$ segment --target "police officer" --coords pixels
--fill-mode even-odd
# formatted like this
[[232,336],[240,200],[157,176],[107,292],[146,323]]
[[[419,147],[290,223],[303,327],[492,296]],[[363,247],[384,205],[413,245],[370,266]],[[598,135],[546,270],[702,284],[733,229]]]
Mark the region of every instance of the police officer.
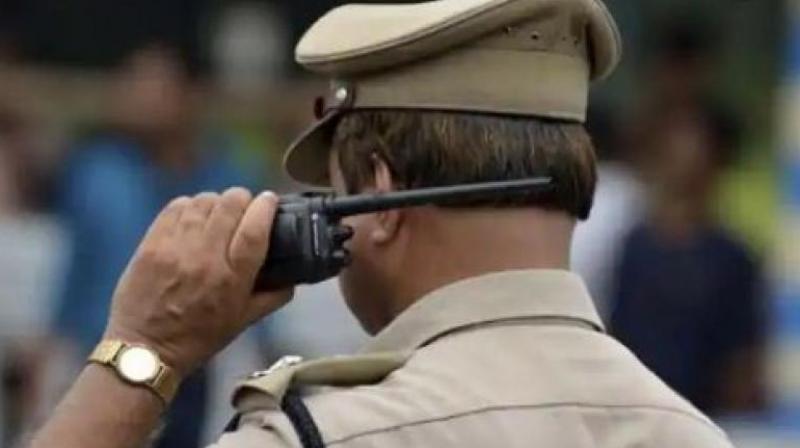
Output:
[[[591,141],[583,127],[590,81],[608,76],[620,58],[619,32],[600,0],[441,0],[413,5],[351,5],[335,9],[319,20],[297,46],[297,60],[309,69],[333,79],[328,96],[317,105],[320,121],[289,150],[285,167],[298,181],[332,186],[341,193],[374,192],[546,175],[555,179],[555,191],[520,198],[381,212],[347,219],[356,232],[350,246],[354,260],[339,278],[349,306],[374,339],[356,356],[305,362],[291,357],[241,383],[233,399],[238,415],[215,447],[490,447],[730,447],[724,433],[641,365],[631,353],[606,334],[581,280],[566,270],[574,222],[589,215],[596,178]],[[106,335],[65,401],[34,442],[34,447],[136,447],[152,430],[181,380],[254,321],[272,312],[291,297],[288,291],[251,296],[252,283],[266,251],[277,199],[269,193],[253,198],[242,189],[175,200],[156,220],[118,285]]]

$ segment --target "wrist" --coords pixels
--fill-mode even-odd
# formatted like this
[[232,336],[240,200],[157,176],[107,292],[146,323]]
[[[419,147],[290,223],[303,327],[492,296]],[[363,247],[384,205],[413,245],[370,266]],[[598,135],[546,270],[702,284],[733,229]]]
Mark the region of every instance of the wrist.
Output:
[[161,413],[165,411],[168,407],[169,403],[165,404],[164,400],[152,391],[131,384],[124,380],[115,372],[113,367],[91,362],[84,367],[83,373],[96,381],[103,393],[108,393],[113,395],[128,402],[135,402],[141,405],[145,405]]
[[176,370],[165,362],[155,348],[146,344],[134,342],[115,336],[113,338],[103,339],[96,347],[88,359],[88,363],[101,365],[114,371],[119,379],[132,386],[147,390],[160,398],[165,407],[170,403],[176,394],[182,378]]
[[169,349],[162,342],[137,331],[129,330],[123,327],[115,326],[109,326],[103,334],[102,341],[113,340],[118,340],[123,341],[128,344],[146,347],[156,353],[161,361],[172,369],[176,373],[181,381],[190,374],[192,369],[182,359],[180,355]]

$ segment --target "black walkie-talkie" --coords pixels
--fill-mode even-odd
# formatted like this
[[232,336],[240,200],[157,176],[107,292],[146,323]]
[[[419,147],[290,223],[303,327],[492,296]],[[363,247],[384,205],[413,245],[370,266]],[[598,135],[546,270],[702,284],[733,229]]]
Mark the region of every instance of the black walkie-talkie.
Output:
[[309,193],[282,197],[274,222],[267,261],[260,271],[255,284],[255,291],[276,290],[296,285],[317,283],[333,277],[349,264],[351,256],[343,244],[353,236],[353,229],[340,224],[341,218],[355,215],[423,205],[438,205],[462,201],[483,200],[517,195],[545,193],[553,188],[552,179],[545,177],[517,180],[400,191],[383,194],[368,194],[339,197],[332,195]]

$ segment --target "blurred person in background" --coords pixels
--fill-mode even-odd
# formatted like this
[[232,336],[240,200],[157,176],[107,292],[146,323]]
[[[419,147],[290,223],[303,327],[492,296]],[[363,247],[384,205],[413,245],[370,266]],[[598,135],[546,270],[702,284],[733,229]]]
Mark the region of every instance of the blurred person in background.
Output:
[[614,268],[618,261],[624,240],[636,224],[640,221],[643,208],[644,196],[641,183],[623,150],[628,147],[622,142],[623,138],[613,112],[607,108],[595,107],[589,111],[587,125],[595,146],[598,163],[598,181],[592,211],[588,220],[577,225],[575,232],[571,253],[571,268],[584,279],[602,318],[607,321]]
[[43,201],[44,179],[45,175],[36,159],[37,152],[34,148],[36,143],[34,126],[23,113],[8,105],[0,104],[0,215],[6,216],[10,215],[30,212],[40,207]]
[[[0,401],[0,444],[7,447],[15,437],[22,423],[31,412],[36,380],[32,372],[37,372],[37,347],[44,336],[41,329],[46,326],[41,310],[50,308],[54,278],[59,269],[64,240],[58,226],[44,211],[45,199],[48,181],[47,169],[40,157],[42,144],[38,124],[33,115],[23,106],[23,96],[4,95],[0,100],[0,311]],[[5,85],[10,91],[20,87],[5,81]]]
[[615,276],[611,331],[666,382],[702,410],[716,415],[760,409],[764,404],[764,304],[760,295],[761,273],[759,265],[745,245],[726,232],[714,218],[714,194],[719,178],[738,146],[738,125],[730,113],[709,98],[707,83],[708,40],[695,31],[677,30],[667,35],[658,66],[652,105],[634,127],[639,133],[636,141],[643,177],[649,181],[649,212],[644,221],[634,229],[625,242]]
[[[160,209],[172,198],[208,190],[222,190],[233,185],[253,186],[252,180],[232,159],[229,140],[205,131],[200,126],[198,85],[191,62],[183,58],[179,50],[158,42],[137,48],[124,61],[115,80],[111,118],[107,128],[79,142],[68,157],[58,191],[58,210],[70,232],[72,253],[62,294],[57,308],[53,331],[60,340],[74,347],[81,362],[103,335],[111,295],[117,280],[137,244]],[[167,419],[167,426],[157,446],[164,447],[195,447],[199,445],[204,422],[209,383],[208,370],[201,370],[185,382]]]

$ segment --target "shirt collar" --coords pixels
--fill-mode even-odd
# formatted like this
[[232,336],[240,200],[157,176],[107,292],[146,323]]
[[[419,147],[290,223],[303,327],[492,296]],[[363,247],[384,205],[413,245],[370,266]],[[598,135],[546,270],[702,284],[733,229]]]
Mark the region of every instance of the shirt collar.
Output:
[[442,335],[467,327],[510,320],[559,318],[582,322],[600,331],[604,331],[603,325],[585,286],[580,277],[567,271],[543,270],[526,270],[494,273],[459,281],[436,290],[419,300],[402,313],[375,337],[363,350],[368,353],[392,351],[414,350]]

